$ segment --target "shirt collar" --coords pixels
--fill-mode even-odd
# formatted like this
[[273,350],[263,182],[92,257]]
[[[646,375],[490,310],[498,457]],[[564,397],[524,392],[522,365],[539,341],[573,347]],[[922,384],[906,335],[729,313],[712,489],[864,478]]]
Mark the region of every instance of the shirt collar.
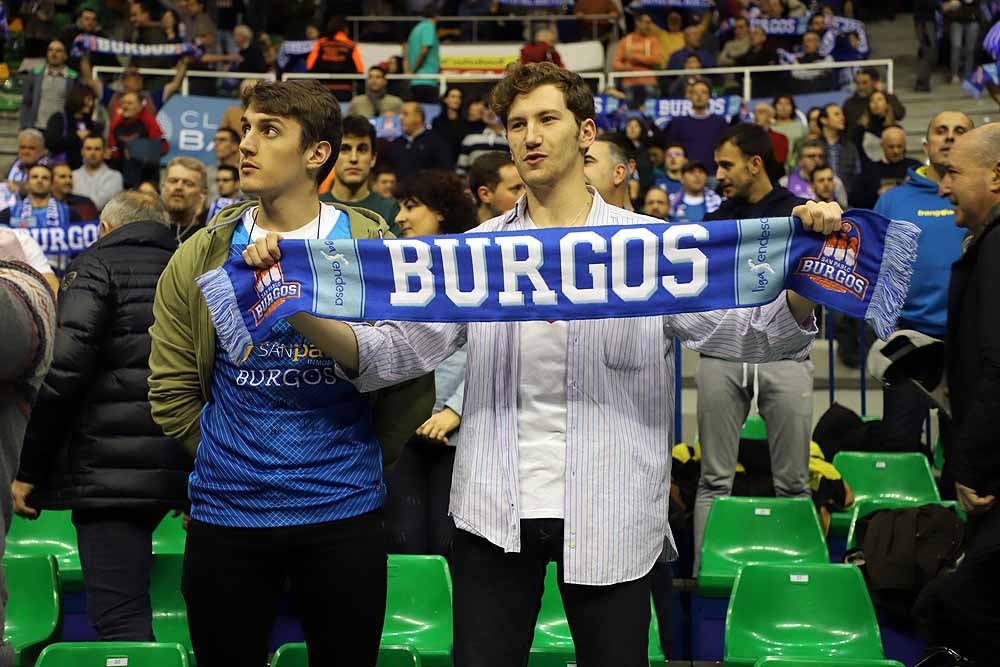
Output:
[[[599,219],[608,205],[601,197],[596,189],[588,185],[587,190],[593,197],[593,204],[587,217],[584,222],[584,226],[590,226],[592,220]],[[519,220],[523,220],[527,213],[527,195],[522,195],[517,201],[514,208],[503,218],[503,225],[509,225]]]

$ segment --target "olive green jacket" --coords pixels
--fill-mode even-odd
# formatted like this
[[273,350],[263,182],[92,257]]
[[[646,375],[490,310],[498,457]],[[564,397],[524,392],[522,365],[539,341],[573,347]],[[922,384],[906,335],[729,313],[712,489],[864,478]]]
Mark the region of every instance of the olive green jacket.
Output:
[[[195,279],[209,270],[222,266],[229,258],[232,235],[244,212],[257,202],[248,200],[226,207],[215,216],[208,227],[197,232],[177,250],[159,280],[154,305],[154,323],[150,330],[152,343],[150,356],[149,399],[153,418],[162,428],[166,435],[176,439],[194,456],[201,439],[200,417],[205,404],[210,400],[213,369],[216,352],[216,334],[206,303]],[[404,444],[430,415],[435,401],[434,380],[431,374],[369,394],[374,430],[382,445],[384,466],[392,464]],[[337,204],[332,205],[348,214],[352,238],[373,239],[392,236],[383,220],[376,213]]]

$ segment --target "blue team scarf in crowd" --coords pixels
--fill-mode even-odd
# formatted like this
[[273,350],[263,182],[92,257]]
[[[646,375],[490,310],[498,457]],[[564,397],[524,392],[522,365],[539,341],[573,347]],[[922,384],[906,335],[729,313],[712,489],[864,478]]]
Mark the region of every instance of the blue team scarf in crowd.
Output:
[[225,265],[198,277],[221,344],[235,364],[240,363],[277,322],[299,312],[346,321],[390,320],[444,322],[559,320],[637,317],[757,306],[775,300],[785,288],[849,316],[867,319],[882,338],[890,334],[906,297],[920,229],[908,222],[892,221],[868,211],[847,211],[841,230],[827,237],[804,231],[799,220],[787,217],[693,223],[595,226],[379,240],[282,240],[282,260],[266,271],[248,267],[236,250]]
[[193,56],[197,61],[204,51],[196,42],[180,43],[146,44],[120,41],[86,34],[81,34],[74,39],[72,47],[72,56],[81,57],[85,51],[93,53],[109,54],[117,56],[152,57],[173,57],[178,58],[188,55]]

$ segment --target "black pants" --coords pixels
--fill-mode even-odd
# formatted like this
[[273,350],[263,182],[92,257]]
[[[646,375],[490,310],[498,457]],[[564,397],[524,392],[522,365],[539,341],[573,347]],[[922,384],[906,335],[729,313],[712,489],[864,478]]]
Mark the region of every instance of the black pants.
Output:
[[[932,449],[924,441],[924,429],[931,403],[923,393],[909,382],[904,382],[894,386],[885,386],[883,394],[884,451],[905,452],[909,451],[922,452],[932,457]],[[938,424],[945,461],[939,485],[942,498],[955,499],[954,480],[949,463],[951,436],[951,422],[944,414],[939,412]]]
[[979,667],[994,666],[1000,653],[1000,579],[997,575],[1000,570],[1000,509],[995,508],[980,517],[970,517],[969,528],[973,533],[963,561],[954,573],[938,577],[925,587],[915,605],[915,613],[920,620],[929,644],[948,647],[971,659]]
[[124,641],[141,642],[154,641],[149,587],[152,562],[152,534],[166,513],[162,510],[134,509],[98,509],[94,510],[73,510],[72,517],[77,533],[79,555],[86,594],[88,618],[98,635],[99,641]]
[[672,646],[672,616],[673,576],[672,563],[659,559],[654,565],[650,575],[653,600],[658,623],[659,638],[664,655],[669,659]]
[[362,667],[375,666],[385,614],[387,569],[381,510],[351,518],[322,524],[263,529],[219,527],[192,520],[188,530],[182,587],[187,606],[191,639],[199,667],[263,666],[267,663],[270,638],[280,596],[288,581],[302,623],[311,665],[348,665]]
[[456,530],[452,566],[454,589],[454,667],[523,667],[527,664],[544,587],[546,567],[551,560],[557,562],[559,585],[576,651],[576,664],[580,667],[644,667],[649,663],[647,654],[650,617],[650,586],[648,574],[636,580],[609,586],[590,586],[564,583],[562,561],[563,521],[556,519],[521,520],[521,552],[508,553],[484,539],[462,530]]
[[415,438],[406,444],[398,460],[386,474],[387,496],[385,508],[387,533],[390,553],[406,554],[437,554],[450,559],[455,525],[448,514],[451,483],[456,448]]

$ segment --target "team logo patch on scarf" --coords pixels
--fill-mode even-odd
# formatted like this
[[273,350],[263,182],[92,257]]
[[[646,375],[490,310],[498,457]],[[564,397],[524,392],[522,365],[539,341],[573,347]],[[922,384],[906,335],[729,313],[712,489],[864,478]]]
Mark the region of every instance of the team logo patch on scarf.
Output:
[[600,319],[648,316],[758,306],[774,301],[787,289],[848,316],[867,319],[881,338],[890,334],[905,299],[916,254],[919,227],[906,221],[892,221],[868,211],[848,211],[840,230],[828,237],[805,231],[798,220],[789,217],[668,224],[593,226],[381,240],[281,241],[282,261],[265,272],[252,269],[235,250],[228,263],[197,278],[223,346],[234,362],[240,363],[276,322],[299,312],[346,321],[387,320],[449,322]]

